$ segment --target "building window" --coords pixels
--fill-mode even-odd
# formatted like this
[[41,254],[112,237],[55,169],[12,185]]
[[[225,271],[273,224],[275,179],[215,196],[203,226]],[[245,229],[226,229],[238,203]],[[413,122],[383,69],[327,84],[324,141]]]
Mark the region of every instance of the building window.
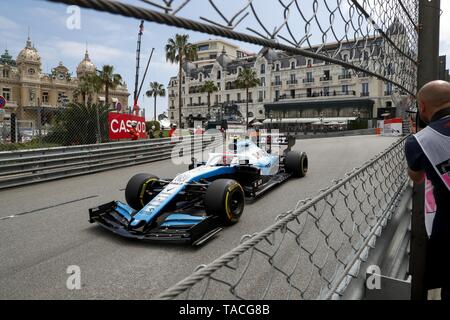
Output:
[[226,97],[226,102],[229,103],[230,101],[230,94],[227,94]]
[[265,77],[262,77],[260,80],[260,85],[263,87],[267,86],[266,85]]
[[323,91],[324,96],[329,96],[330,90],[330,88],[329,87],[325,87],[324,86]]
[[189,105],[192,106],[193,104],[193,98],[192,97],[188,98],[191,99],[188,101],[190,101]]
[[264,93],[263,91],[259,91],[258,96],[258,100],[259,102],[263,102],[264,98]]
[[306,74],[306,78],[308,83],[311,82],[313,82],[313,79],[312,72],[307,72]]
[[30,89],[29,92],[29,100],[30,102],[34,102],[35,100],[35,91],[32,89]]
[[210,47],[209,48],[209,44],[202,44],[204,45],[199,45],[198,47],[198,51],[208,51]]
[[248,95],[248,99],[251,104],[253,101],[253,97],[252,92],[249,92]]
[[296,79],[296,75],[295,74],[291,74],[290,77],[290,84],[295,84],[297,82]]
[[203,76],[200,72],[199,77],[199,82],[202,82],[203,78]]
[[9,78],[9,70],[7,69],[3,69],[3,77],[5,78]]
[[277,90],[275,92],[275,100],[278,101],[280,97],[280,92],[281,91]]
[[241,100],[241,93],[237,93],[237,101],[240,102]]
[[295,98],[296,94],[295,88],[294,90],[291,90],[290,92],[291,98]]
[[348,94],[349,92],[349,86],[347,85],[342,85],[342,93]]
[[281,80],[280,76],[276,76],[275,79],[275,85],[281,85]]
[[392,95],[393,88],[392,83],[388,82],[387,84],[386,82],[386,88],[385,95],[387,96]]
[[217,74],[217,80],[220,80],[221,78],[221,71],[219,70]]
[[295,69],[296,65],[296,63],[295,62],[291,62],[291,69]]
[[362,83],[362,96],[369,96],[369,84],[367,83]]
[[49,92],[42,92],[42,103],[47,104],[48,104],[49,100]]
[[277,63],[275,67],[275,71],[280,71],[280,64]]
[[262,63],[260,73],[263,74],[265,74],[266,70],[266,66],[267,65],[263,64]]
[[2,94],[6,101],[10,101],[11,99],[11,89],[9,88],[3,88],[3,94]]
[[33,68],[29,68],[28,70],[28,74],[30,75],[34,75],[35,74],[35,70]]
[[312,59],[307,59],[307,67],[310,68],[312,67]]
[[201,105],[202,103],[202,98],[200,97],[198,97],[198,104]]

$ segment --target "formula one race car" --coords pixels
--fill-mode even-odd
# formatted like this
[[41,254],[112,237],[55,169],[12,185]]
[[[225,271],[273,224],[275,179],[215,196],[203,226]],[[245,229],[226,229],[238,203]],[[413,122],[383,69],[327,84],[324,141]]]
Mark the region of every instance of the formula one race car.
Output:
[[116,201],[89,210],[90,223],[98,223],[105,228],[121,236],[145,240],[189,243],[195,245],[201,245],[220,231],[225,226],[229,226],[238,222],[244,210],[245,199],[254,199],[291,177],[304,177],[308,169],[308,159],[306,153],[291,151],[291,147],[295,144],[295,137],[278,137],[279,144],[287,147],[279,155],[271,154],[272,141],[269,142],[269,147],[261,148],[259,144],[247,138],[241,141],[234,139],[226,153],[211,153],[206,163],[193,163],[188,171],[179,175],[173,180],[160,179],[154,175],[143,173],[132,177],[125,190],[127,204]]

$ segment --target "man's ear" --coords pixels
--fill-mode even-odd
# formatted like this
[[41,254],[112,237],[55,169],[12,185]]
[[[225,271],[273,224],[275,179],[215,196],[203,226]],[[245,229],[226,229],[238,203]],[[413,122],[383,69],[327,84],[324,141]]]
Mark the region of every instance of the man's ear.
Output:
[[418,107],[419,105],[419,112],[422,114],[426,114],[427,109],[425,103],[423,101],[419,100]]

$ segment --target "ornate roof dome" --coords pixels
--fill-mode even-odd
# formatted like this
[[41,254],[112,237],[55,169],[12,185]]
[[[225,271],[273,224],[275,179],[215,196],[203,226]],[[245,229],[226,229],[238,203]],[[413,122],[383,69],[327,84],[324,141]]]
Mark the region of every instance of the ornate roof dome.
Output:
[[17,58],[17,64],[19,64],[23,62],[30,63],[40,64],[41,63],[41,59],[39,54],[37,50],[32,44],[30,38],[28,37],[25,48],[21,50]]
[[77,68],[77,75],[80,76],[85,75],[83,74],[95,73],[96,71],[96,67],[91,61],[89,57],[88,51],[86,50],[84,59],[80,62]]

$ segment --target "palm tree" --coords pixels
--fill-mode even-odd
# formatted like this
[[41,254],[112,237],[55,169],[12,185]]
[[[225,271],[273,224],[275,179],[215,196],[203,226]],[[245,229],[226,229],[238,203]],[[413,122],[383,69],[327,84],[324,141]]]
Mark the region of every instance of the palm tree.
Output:
[[95,74],[86,74],[81,77],[77,88],[74,92],[74,97],[78,97],[80,94],[82,98],[82,102],[86,105],[88,105],[88,101],[92,101],[92,94],[96,94],[100,91],[102,86],[100,82],[100,78]]
[[146,96],[150,98],[151,97],[155,98],[154,99],[154,120],[156,123],[157,118],[156,111],[156,107],[157,97],[165,97],[166,95],[166,91],[163,84],[161,84],[157,82],[151,82],[150,85],[150,90],[146,92]]
[[256,71],[253,70],[249,68],[245,68],[240,72],[236,81],[237,87],[244,89],[246,89],[246,126],[248,131],[249,117],[249,89],[257,86],[261,83],[257,77]]
[[207,81],[201,86],[200,91],[203,93],[207,93],[208,97],[208,118],[210,117],[211,101],[211,94],[218,91],[218,87],[216,85],[213,81]]
[[117,88],[117,86],[121,85],[122,83],[122,79],[120,75],[114,73],[114,67],[110,65],[103,65],[102,70],[98,71],[98,74],[99,80],[105,91],[105,103],[109,108],[109,89],[113,90]]
[[179,63],[179,72],[178,76],[179,88],[179,123],[180,129],[182,122],[182,69],[184,61],[191,61],[196,59],[197,55],[197,47],[189,42],[189,35],[184,35],[176,34],[174,38],[169,38],[166,47],[166,61],[170,61],[172,63]]

